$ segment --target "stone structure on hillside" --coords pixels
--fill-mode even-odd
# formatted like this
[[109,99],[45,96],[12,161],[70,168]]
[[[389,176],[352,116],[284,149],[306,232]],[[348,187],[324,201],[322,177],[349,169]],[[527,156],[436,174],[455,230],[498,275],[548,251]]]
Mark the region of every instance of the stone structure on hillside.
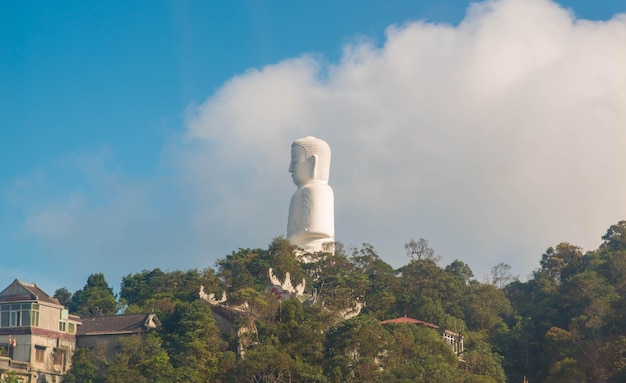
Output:
[[306,285],[306,280],[302,278],[302,282],[294,287],[292,283],[290,273],[286,271],[285,277],[283,282],[273,273],[273,269],[269,267],[268,274],[270,280],[271,286],[268,287],[269,291],[274,295],[280,297],[281,300],[283,300],[301,297],[304,299],[304,293]]
[[310,253],[327,250],[323,245],[329,242],[334,242],[334,196],[332,188],[328,184],[330,168],[331,151],[329,146],[325,141],[310,136],[293,141],[291,152],[291,162],[289,168],[293,181],[297,185],[297,190],[291,198],[287,229],[287,238],[291,243],[299,248],[305,253]]
[[207,293],[204,286],[200,285],[199,297],[209,304],[212,314],[221,333],[228,336],[236,336],[238,343],[237,351],[239,357],[244,358],[246,350],[257,345],[258,331],[255,323],[258,318],[250,311],[250,307],[247,301],[240,305],[230,305],[226,303],[227,299],[226,292],[223,292],[222,297],[218,299],[214,293]]

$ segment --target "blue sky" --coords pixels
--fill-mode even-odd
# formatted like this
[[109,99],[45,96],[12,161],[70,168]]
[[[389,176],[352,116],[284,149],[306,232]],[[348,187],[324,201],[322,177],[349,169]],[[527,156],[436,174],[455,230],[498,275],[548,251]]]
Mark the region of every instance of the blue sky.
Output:
[[427,238],[446,264],[457,258],[469,263],[478,277],[503,260],[523,277],[536,267],[544,249],[565,240],[593,250],[608,227],[626,216],[623,145],[625,84],[623,72],[626,22],[624,1],[535,1],[506,0],[473,5],[466,1],[249,2],[6,2],[0,3],[0,251],[4,255],[0,278],[7,286],[14,278],[37,283],[52,293],[57,287],[81,288],[90,273],[102,272],[117,290],[123,275],[157,267],[167,270],[212,267],[217,259],[240,247],[265,247],[273,237],[284,234],[288,200],[294,189],[287,172],[291,141],[309,133],[326,139],[334,150],[330,185],[335,188],[337,239],[352,247],[371,242],[386,261],[397,267],[407,262],[402,245],[412,238]]

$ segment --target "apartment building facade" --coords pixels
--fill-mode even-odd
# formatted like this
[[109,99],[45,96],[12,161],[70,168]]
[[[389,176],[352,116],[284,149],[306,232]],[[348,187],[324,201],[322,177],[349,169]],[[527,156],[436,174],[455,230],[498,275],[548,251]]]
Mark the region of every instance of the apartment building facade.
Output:
[[59,383],[62,379],[62,375],[70,368],[71,358],[76,346],[76,336],[81,320],[78,316],[69,314],[68,310],[54,298],[50,296],[36,285],[22,282],[16,279],[0,293],[0,374],[4,375],[13,370],[24,383]]

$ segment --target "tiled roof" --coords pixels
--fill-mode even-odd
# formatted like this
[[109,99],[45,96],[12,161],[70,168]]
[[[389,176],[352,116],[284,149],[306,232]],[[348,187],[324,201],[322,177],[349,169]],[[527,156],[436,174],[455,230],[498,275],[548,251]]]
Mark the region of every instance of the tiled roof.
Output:
[[440,328],[437,325],[427,322],[407,317],[402,317],[398,318],[386,320],[379,322],[381,324],[393,324],[408,323],[421,325],[435,329]]
[[130,314],[126,315],[105,316],[88,318],[82,318],[82,326],[78,327],[77,336],[95,335],[103,335],[124,334],[141,333],[146,331],[150,328],[155,327],[156,323],[156,317],[152,314]]
[[32,301],[45,302],[60,305],[59,301],[55,298],[51,297],[34,283],[32,284],[25,283],[16,279],[0,293],[0,302]]

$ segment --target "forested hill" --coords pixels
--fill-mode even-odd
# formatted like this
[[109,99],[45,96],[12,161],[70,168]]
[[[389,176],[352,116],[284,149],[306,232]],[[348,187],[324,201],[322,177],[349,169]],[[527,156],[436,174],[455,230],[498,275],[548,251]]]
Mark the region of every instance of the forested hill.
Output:
[[[334,255],[326,253],[311,255],[312,263],[299,263],[292,247],[284,238],[276,238],[267,249],[240,249],[218,261],[214,269],[163,272],[157,269],[124,276],[117,298],[101,273],[91,274],[84,288],[72,294],[61,288],[54,295],[80,316],[155,312],[162,325],[141,338],[130,337],[120,342],[116,359],[110,361],[97,349],[76,351],[72,367],[63,382],[456,382],[523,382],[525,375],[529,382],[626,382],[626,252],[626,220],[610,227],[598,249],[583,254],[580,247],[563,242],[547,250],[529,281],[519,282],[505,263],[494,266],[490,281],[477,281],[468,265],[459,260],[442,266],[425,241],[407,243],[408,264],[394,270],[368,245],[347,252],[338,245]],[[231,317],[235,331],[220,333],[210,304],[198,297],[202,285],[205,292],[228,299],[220,307],[241,309]],[[284,299],[270,288],[269,269],[282,281],[288,272],[294,286],[306,280],[305,293],[294,299]],[[458,357],[439,335],[446,329],[464,335],[464,352]],[[439,329],[413,324],[379,324],[380,320],[407,317],[435,324]],[[344,320],[347,313],[363,305],[360,315]]]

